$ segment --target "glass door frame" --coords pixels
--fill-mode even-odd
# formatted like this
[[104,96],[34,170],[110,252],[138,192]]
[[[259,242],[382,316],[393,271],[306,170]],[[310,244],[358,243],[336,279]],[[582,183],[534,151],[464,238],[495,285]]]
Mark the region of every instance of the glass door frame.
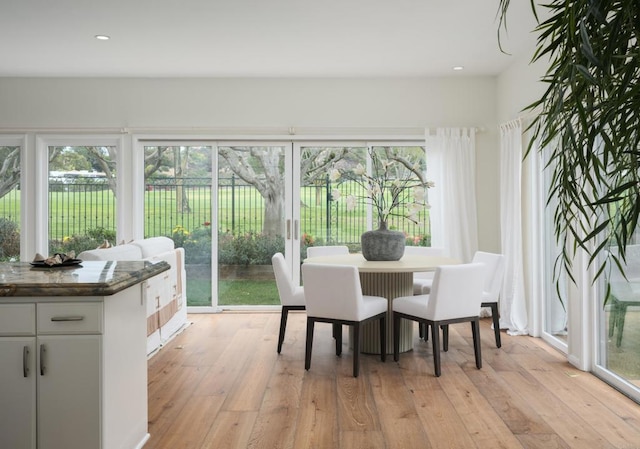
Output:
[[[278,139],[258,138],[254,140],[228,140],[218,139],[209,143],[212,147],[212,159],[215,159],[215,170],[212,168],[212,185],[216,187],[216,194],[212,196],[212,211],[215,211],[214,222],[217,230],[218,223],[218,197],[217,192],[218,180],[218,150],[220,146],[257,147],[282,147],[284,151],[284,174],[285,187],[283,227],[284,245],[284,256],[290,267],[294,284],[299,281],[297,270],[293,270],[293,266],[299,266],[300,262],[299,249],[299,226],[299,221],[295,221],[294,208],[297,206],[293,194],[294,177],[297,175],[294,169],[293,141]],[[265,309],[270,310],[281,307],[268,305],[262,306],[219,306],[218,301],[218,284],[219,280],[217,255],[218,251],[218,232],[212,238],[213,247],[211,252],[217,256],[212,261],[212,286],[215,285],[215,291],[212,291],[212,308],[216,311],[221,311],[223,307],[229,310],[249,308],[253,310]],[[191,312],[207,311],[201,307],[187,309]]]

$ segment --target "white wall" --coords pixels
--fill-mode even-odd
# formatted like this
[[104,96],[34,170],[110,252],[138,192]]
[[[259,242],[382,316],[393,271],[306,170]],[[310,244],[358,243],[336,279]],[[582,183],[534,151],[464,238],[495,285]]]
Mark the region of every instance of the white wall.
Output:
[[152,129],[163,135],[167,130],[194,128],[237,129],[246,134],[259,130],[263,133],[285,133],[290,126],[298,130],[332,128],[332,133],[352,134],[354,129],[366,129],[372,132],[381,128],[421,134],[424,127],[463,126],[483,128],[477,136],[478,164],[479,248],[489,251],[499,251],[498,188],[498,150],[496,106],[496,77],[449,77],[429,79],[418,78],[396,79],[204,79],[22,78],[0,78],[0,131],[76,129],[113,128]]
[[510,67],[499,75],[497,82],[497,95],[498,123],[503,123],[521,117],[525,117],[531,114],[528,112],[522,112],[524,108],[540,98],[544,91],[545,86],[540,80],[544,74],[546,67],[542,62],[531,63],[531,58],[535,49],[533,46],[526,55],[514,60]]

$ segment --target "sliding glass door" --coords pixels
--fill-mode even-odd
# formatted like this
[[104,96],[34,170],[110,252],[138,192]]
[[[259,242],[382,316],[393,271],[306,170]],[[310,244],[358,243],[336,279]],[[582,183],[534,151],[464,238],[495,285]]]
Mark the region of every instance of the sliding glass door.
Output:
[[[187,305],[191,307],[236,308],[276,307],[280,304],[270,259],[277,252],[282,252],[290,266],[293,283],[300,283],[300,265],[306,256],[307,246],[340,244],[350,246],[352,251],[358,251],[362,232],[372,228],[371,223],[375,220],[370,209],[364,206],[357,211],[348,211],[344,201],[335,201],[332,194],[336,190],[348,191],[354,182],[331,179],[329,174],[334,168],[366,165],[368,144],[364,142],[309,142],[303,143],[272,141],[206,141],[199,143],[154,142],[144,144],[144,237],[161,235],[171,237],[176,245],[185,249],[185,265],[187,273]],[[424,148],[420,146],[376,144],[372,146],[425,169]],[[419,215],[419,224],[399,222],[391,225],[407,231],[413,245],[428,243],[429,226],[428,209]]]
[[217,212],[216,216],[217,242],[217,305],[222,308],[274,306],[280,304],[271,264],[271,256],[281,251],[293,265],[298,259],[291,256],[299,241],[299,230],[292,217],[292,167],[293,159],[291,142],[224,142],[217,145]]
[[186,294],[188,306],[212,306],[212,230],[213,226],[212,205],[212,145],[185,142],[184,144],[149,144],[144,146],[144,218],[144,237],[166,236],[173,240],[175,246],[184,248],[185,254],[184,262],[187,276]]

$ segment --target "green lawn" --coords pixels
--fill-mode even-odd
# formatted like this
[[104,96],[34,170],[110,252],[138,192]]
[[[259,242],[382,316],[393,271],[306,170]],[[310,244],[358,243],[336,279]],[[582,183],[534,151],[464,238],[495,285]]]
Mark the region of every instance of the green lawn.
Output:
[[[279,305],[280,303],[277,288],[274,280],[248,280],[227,280],[219,281],[219,298],[218,305]],[[187,279],[187,292],[188,306],[211,306],[211,281],[207,280]]]

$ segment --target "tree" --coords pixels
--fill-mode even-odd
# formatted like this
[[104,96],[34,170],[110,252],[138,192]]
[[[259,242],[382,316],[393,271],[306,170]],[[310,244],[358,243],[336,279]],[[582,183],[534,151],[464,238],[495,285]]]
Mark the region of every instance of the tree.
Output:
[[19,183],[20,177],[20,147],[0,147],[0,158],[2,158],[2,163],[0,166],[0,198],[4,196],[14,188]]
[[[278,236],[283,234],[282,223],[284,217],[284,194],[285,190],[283,169],[284,165],[284,150],[279,147],[219,147],[219,153],[229,165],[230,170],[243,180],[256,188],[264,200],[264,207],[263,234]],[[312,184],[324,178],[332,164],[347,152],[348,148],[339,148],[335,149],[308,149],[302,154],[301,163],[301,172],[305,175],[305,183]]]
[[[0,148],[0,156],[2,159],[2,164],[0,167],[0,198],[6,195],[18,185],[20,181],[21,166],[20,157],[20,147],[11,147],[5,146]],[[49,164],[60,154],[60,149],[55,149],[49,152]]]

